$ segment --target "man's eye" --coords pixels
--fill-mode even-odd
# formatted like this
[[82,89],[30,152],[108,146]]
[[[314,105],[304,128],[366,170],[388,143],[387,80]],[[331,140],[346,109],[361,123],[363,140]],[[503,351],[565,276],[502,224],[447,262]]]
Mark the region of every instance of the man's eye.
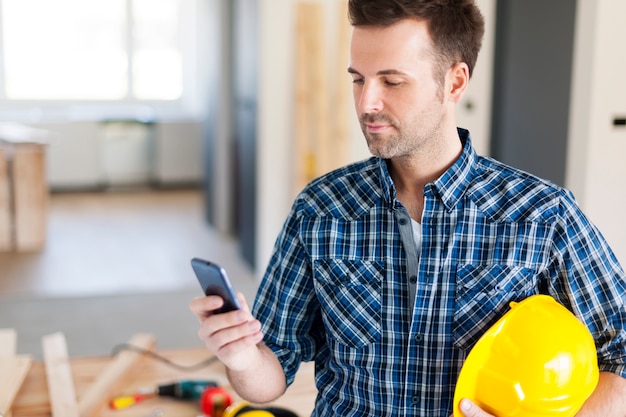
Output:
[[354,84],[362,84],[364,83],[364,79],[362,78],[355,78],[352,80]]
[[387,86],[394,87],[398,86],[402,84],[402,82],[396,82],[388,80],[386,80],[385,83]]

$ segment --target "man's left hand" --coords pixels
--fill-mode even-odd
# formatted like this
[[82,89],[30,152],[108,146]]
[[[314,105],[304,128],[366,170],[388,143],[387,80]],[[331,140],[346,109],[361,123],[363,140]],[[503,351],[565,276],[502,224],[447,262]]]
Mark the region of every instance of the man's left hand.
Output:
[[461,411],[465,417],[496,417],[484,411],[478,406],[471,401],[467,399],[462,399],[459,405]]

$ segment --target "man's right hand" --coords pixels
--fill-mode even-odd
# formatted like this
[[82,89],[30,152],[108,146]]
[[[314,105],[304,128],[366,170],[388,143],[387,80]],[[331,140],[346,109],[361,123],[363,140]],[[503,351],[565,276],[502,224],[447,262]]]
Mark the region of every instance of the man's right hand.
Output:
[[262,341],[261,323],[253,317],[243,295],[239,292],[238,296],[243,309],[220,314],[212,313],[223,305],[223,299],[218,296],[209,296],[196,298],[191,301],[189,307],[200,323],[198,334],[208,349],[217,356],[220,361],[228,368],[234,371],[244,371],[254,367],[259,355],[257,344]]

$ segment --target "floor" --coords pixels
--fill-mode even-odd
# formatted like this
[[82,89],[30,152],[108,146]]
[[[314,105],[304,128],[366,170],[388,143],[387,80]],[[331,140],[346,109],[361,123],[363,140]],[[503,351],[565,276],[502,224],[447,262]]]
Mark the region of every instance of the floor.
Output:
[[189,299],[202,294],[189,263],[192,257],[201,257],[221,264],[227,269],[235,287],[250,299],[256,290],[257,282],[252,271],[239,255],[236,241],[215,231],[204,219],[204,200],[200,190],[134,190],[107,192],[51,194],[47,241],[44,251],[36,253],[0,253],[0,328],[15,328],[18,334],[18,352],[41,356],[40,338],[48,333],[60,331],[67,335],[70,355],[91,355],[106,354],[117,343],[121,343],[137,332],[157,332],[157,345],[166,348],[186,347],[197,342],[197,323],[188,309]]

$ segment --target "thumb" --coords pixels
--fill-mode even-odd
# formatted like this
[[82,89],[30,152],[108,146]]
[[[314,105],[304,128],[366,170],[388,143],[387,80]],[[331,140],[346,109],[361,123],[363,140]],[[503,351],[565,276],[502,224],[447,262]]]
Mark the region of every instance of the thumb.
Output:
[[251,311],[249,306],[247,302],[243,293],[239,292],[237,293],[237,297],[239,300],[243,310],[248,313]]
[[471,401],[465,398],[461,400],[459,404],[459,408],[465,417],[496,417],[484,411],[479,407]]

